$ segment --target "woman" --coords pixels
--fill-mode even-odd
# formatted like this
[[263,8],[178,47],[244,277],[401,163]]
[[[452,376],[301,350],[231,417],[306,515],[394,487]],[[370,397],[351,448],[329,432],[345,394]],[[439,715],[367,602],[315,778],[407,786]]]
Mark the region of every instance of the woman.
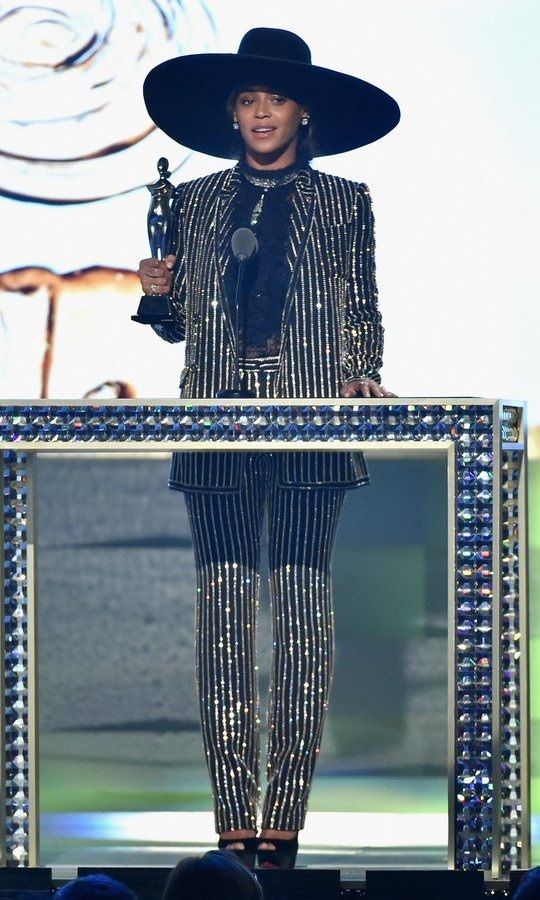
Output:
[[[145,99],[152,119],[181,144],[216,156],[240,159],[234,168],[179,186],[174,193],[175,253],[164,261],[142,260],[139,272],[145,294],[171,293],[172,322],[154,327],[168,341],[186,340],[186,362],[181,378],[182,397],[211,397],[233,385],[237,356],[244,389],[257,397],[393,397],[380,383],[382,329],[375,286],[373,217],[367,187],[311,170],[310,157],[341,152],[377,139],[398,124],[399,109],[391,97],[366,82],[312,65],[308,45],[287,30],[259,28],[245,34],[237,54],[203,54],[167,61],[152,71],[145,82]],[[293,866],[320,744],[331,679],[333,643],[330,563],[333,541],[345,490],[368,481],[362,454],[297,452],[293,453],[174,453],[170,485],[185,492],[198,566],[197,673],[204,742],[214,795],[219,847],[231,849],[247,863],[287,868]],[[268,722],[267,788],[262,811],[262,828],[257,838],[259,716],[254,651],[261,523],[265,508],[268,514],[274,642]],[[239,310],[239,335],[236,340],[234,306],[237,266],[230,250],[231,235],[239,226],[253,229],[258,239],[258,255],[249,265]]]

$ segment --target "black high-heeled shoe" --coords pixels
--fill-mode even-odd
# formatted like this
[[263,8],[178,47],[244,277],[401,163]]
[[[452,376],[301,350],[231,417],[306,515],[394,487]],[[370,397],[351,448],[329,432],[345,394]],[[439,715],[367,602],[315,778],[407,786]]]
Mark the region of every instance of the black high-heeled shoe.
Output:
[[263,843],[271,843],[276,849],[260,849],[257,845],[257,856],[259,868],[294,869],[298,848],[298,833],[294,838],[284,839],[279,839],[272,837],[264,838],[260,837],[257,840],[259,845]]
[[[218,849],[233,853],[248,869],[255,869],[255,861],[258,843],[259,839],[255,837],[237,837],[233,838],[220,838],[218,842]],[[227,849],[230,845],[237,843],[242,843],[245,849]]]

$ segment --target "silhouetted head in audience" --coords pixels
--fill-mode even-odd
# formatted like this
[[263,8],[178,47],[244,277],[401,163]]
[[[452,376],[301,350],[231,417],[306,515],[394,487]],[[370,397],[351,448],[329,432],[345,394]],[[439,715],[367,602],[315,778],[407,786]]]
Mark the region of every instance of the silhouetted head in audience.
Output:
[[163,900],[262,900],[263,896],[262,890],[254,874],[237,859],[231,851],[212,850],[200,857],[186,857],[179,862],[168,879],[163,896]]
[[535,867],[528,872],[521,880],[513,896],[513,900],[540,900],[540,867]]
[[63,886],[55,895],[55,900],[103,900],[137,900],[136,895],[121,883],[105,875],[96,874],[81,877]]

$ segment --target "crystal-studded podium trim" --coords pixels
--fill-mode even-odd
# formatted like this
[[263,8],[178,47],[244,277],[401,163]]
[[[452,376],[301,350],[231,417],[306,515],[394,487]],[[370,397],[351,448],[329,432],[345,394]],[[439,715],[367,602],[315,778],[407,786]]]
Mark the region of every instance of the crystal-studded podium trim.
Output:
[[[44,450],[48,444],[124,443],[128,444],[173,442],[195,447],[203,441],[240,444],[279,441],[303,444],[317,441],[350,442],[369,440],[418,441],[456,440],[457,434],[452,431],[453,425],[469,406],[457,404],[415,404],[393,403],[369,404],[316,402],[279,406],[269,403],[222,405],[210,401],[205,403],[146,405],[130,405],[120,402],[94,406],[88,404],[40,405],[17,404],[0,407],[0,444],[7,448],[11,445],[41,443]],[[512,407],[505,408],[508,419],[497,425],[505,430],[505,440],[516,440],[511,418]],[[480,410],[492,410],[491,404],[473,407]]]
[[520,405],[491,401],[408,402],[403,400],[367,403],[311,401],[290,404],[140,403],[111,402],[98,406],[76,403],[11,404],[0,408],[0,446],[4,451],[5,616],[5,672],[7,695],[5,722],[6,782],[5,856],[8,864],[25,865],[35,840],[32,812],[28,807],[33,775],[28,743],[27,517],[25,451],[87,449],[175,448],[196,449],[219,448],[235,449],[283,447],[306,448],[332,445],[332,449],[401,445],[402,450],[443,443],[452,455],[450,494],[454,505],[450,529],[452,593],[453,705],[450,807],[451,829],[450,861],[456,868],[490,870],[493,876],[528,863],[528,833],[525,806],[527,772],[519,764],[526,738],[525,670],[520,667],[520,620],[523,616],[523,576],[518,567],[519,551],[523,552],[523,537],[518,544],[516,490],[525,453],[518,439],[524,430]]
[[501,564],[502,586],[500,634],[501,670],[501,828],[500,832],[501,870],[504,874],[514,868],[524,868],[523,849],[529,844],[528,808],[528,750],[526,737],[522,733],[522,713],[527,709],[524,656],[526,652],[524,633],[523,586],[520,576],[520,545],[524,538],[524,523],[520,523],[521,493],[524,489],[523,478],[524,454],[516,451],[502,451],[501,509]]
[[3,606],[4,627],[3,640],[5,716],[4,723],[4,763],[5,769],[3,805],[3,818],[5,830],[3,861],[5,865],[27,865],[29,861],[29,839],[30,791],[32,782],[29,719],[29,663],[28,594],[29,572],[28,542],[28,461],[25,453],[8,452],[3,454],[4,552]]

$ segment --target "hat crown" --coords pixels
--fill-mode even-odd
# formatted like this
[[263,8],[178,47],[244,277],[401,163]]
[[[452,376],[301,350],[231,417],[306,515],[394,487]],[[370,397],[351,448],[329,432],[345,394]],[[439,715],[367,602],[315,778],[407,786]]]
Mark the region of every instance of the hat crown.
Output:
[[278,60],[307,64],[311,64],[311,52],[309,46],[298,35],[284,29],[261,28],[253,28],[245,34],[240,44],[238,51],[238,55],[271,58]]

